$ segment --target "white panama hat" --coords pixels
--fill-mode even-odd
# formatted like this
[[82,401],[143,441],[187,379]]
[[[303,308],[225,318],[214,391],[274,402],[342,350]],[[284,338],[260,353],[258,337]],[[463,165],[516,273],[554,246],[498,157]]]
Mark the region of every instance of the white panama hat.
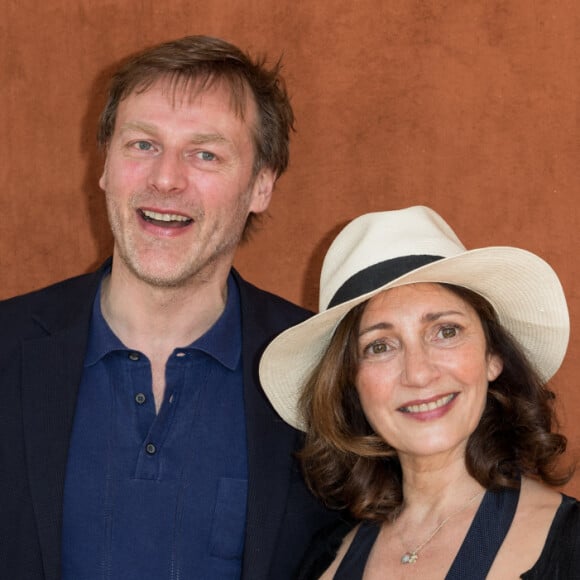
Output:
[[512,247],[490,247],[466,250],[451,228],[435,211],[423,206],[413,206],[405,209],[365,214],[353,220],[339,234],[329,248],[322,267],[320,282],[319,314],[283,332],[269,344],[262,357],[259,370],[262,386],[273,407],[284,420],[295,428],[305,430],[297,405],[302,389],[323,356],[339,323],[353,307],[390,288],[409,284],[426,282],[451,284],[467,288],[482,296],[493,306],[501,324],[516,340],[542,379],[547,382],[556,372],[563,361],[569,338],[569,316],[563,289],[555,272],[543,259],[528,251]]

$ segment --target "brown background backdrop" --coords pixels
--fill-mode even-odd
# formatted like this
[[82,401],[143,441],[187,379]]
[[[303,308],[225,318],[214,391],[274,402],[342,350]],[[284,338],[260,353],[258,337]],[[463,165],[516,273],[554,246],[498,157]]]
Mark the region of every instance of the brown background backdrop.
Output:
[[[299,0],[165,0],[2,0],[0,7],[0,298],[6,298],[94,268],[110,253],[111,243],[102,196],[97,184],[102,162],[95,145],[95,128],[104,93],[104,79],[118,59],[149,44],[193,33],[219,35],[254,53],[283,54],[287,79],[298,119],[289,172],[280,180],[266,225],[239,254],[236,263],[242,273],[257,284],[311,308],[317,308],[318,272],[323,254],[340,226],[360,213],[426,203],[444,215],[467,246],[523,245],[550,261],[560,275],[570,303],[572,332],[569,354],[554,386],[560,394],[564,428],[570,438],[570,459],[580,450],[580,393],[577,386],[580,308],[578,250],[579,207],[577,203],[580,121],[578,102],[580,91],[580,5],[574,0],[318,0],[312,3]],[[565,489],[580,497],[579,474]]]

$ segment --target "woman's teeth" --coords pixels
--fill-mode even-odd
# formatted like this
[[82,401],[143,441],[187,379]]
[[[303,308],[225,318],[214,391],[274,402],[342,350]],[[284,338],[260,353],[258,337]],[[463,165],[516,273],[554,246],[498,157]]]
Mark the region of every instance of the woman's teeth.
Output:
[[416,405],[412,405],[400,408],[401,411],[407,413],[419,413],[431,411],[441,407],[448,404],[456,395],[454,394],[450,394],[428,403],[423,403]]

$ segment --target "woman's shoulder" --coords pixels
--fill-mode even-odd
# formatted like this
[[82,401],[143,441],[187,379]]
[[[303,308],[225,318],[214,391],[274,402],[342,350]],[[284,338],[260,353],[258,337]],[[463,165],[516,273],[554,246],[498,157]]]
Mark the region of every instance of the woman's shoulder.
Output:
[[352,521],[350,529],[346,526],[337,526],[327,531],[326,537],[320,537],[318,541],[314,542],[303,563],[298,580],[330,580],[337,578],[352,580],[356,578],[362,578],[369,554],[381,529],[381,522],[370,520],[366,520],[356,524]]
[[523,478],[522,482],[517,514],[517,522],[522,525],[525,533],[529,533],[529,528],[536,529],[540,527],[544,529],[546,535],[557,513],[561,506],[563,497],[561,493],[533,479]]
[[528,506],[530,511],[538,513],[544,512],[551,515],[549,522],[549,526],[546,541],[546,546],[550,541],[550,539],[556,537],[557,542],[565,536],[571,536],[574,541],[580,545],[580,502],[575,498],[535,483],[534,487],[530,486],[531,495]]
[[314,536],[302,560],[298,575],[296,580],[311,580],[320,578],[343,551],[344,547],[350,545],[358,527],[356,521],[344,518],[346,519],[340,519],[332,524],[321,529]]
[[[569,529],[568,526],[580,526],[580,502],[574,497],[569,496],[553,489],[549,488],[538,482],[527,480],[524,484],[523,489],[526,493],[522,493],[522,512],[528,516],[526,519],[528,522],[535,517],[543,517],[549,524],[547,531],[548,536],[564,529]],[[580,543],[580,533],[576,538]]]
[[554,517],[542,552],[538,560],[530,570],[520,577],[526,580],[538,580],[546,578],[567,580],[580,578],[580,504],[577,499],[566,495],[561,495],[561,501]]
[[537,504],[539,503],[544,504],[548,503],[551,504],[559,505],[563,495],[559,492],[539,481],[526,477],[522,478],[522,487],[521,500],[528,500],[532,503]]
[[551,519],[541,554],[535,563],[522,577],[527,580],[548,578],[563,579],[580,578],[580,503],[576,498],[551,490],[547,490],[551,494],[545,493],[536,495],[543,499],[544,503],[539,505],[550,505],[556,497],[557,506]]
[[513,521],[506,537],[494,561],[489,578],[503,578],[513,576],[515,572],[519,574],[534,568],[541,557],[549,540],[549,535],[562,503],[562,498],[561,494],[546,486],[532,479],[523,478],[517,508]]
[[[573,535],[575,541],[580,545],[580,502],[575,498],[561,493],[561,501],[552,523],[550,534],[556,533],[565,529],[568,535]],[[576,531],[572,534],[572,530]]]

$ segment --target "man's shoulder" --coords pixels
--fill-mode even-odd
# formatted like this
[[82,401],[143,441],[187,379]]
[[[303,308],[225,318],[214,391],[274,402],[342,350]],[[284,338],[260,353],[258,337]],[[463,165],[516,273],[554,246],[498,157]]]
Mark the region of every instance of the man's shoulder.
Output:
[[234,275],[239,287],[243,311],[249,311],[259,319],[273,323],[281,328],[297,324],[312,316],[312,312],[280,296],[260,288],[243,279],[235,270]]
[[88,303],[92,304],[100,276],[100,271],[79,275],[30,292],[0,301],[0,327],[2,334],[10,330],[16,332],[34,318],[45,315],[48,320],[57,320],[63,323],[74,318],[78,313],[79,309],[86,310]]
[[30,304],[37,304],[45,302],[58,301],[62,299],[65,295],[77,293],[80,290],[91,287],[94,283],[98,272],[92,272],[79,275],[59,281],[48,286],[2,300],[0,300],[0,307],[4,310],[20,309],[25,307]]

